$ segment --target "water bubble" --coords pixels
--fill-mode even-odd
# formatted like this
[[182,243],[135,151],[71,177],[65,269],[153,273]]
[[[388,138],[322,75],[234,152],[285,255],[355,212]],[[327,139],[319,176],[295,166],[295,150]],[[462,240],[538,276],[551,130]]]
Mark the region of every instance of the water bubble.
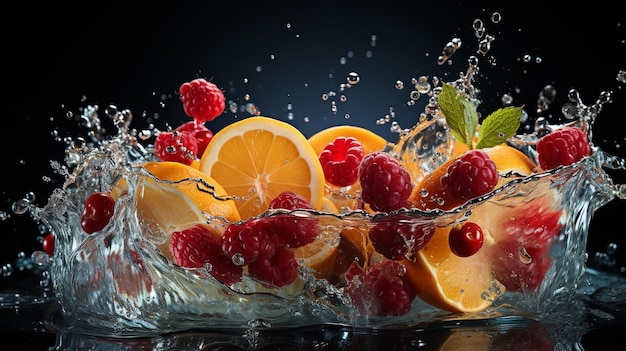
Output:
[[507,106],[511,105],[513,101],[513,97],[509,94],[503,94],[501,100],[503,104],[503,105]]
[[626,83],[626,71],[624,70],[620,70],[617,75],[616,78],[616,80],[622,83]]
[[257,65],[255,69],[258,73],[262,72],[262,66],[258,65],[258,67]]
[[22,199],[15,201],[12,205],[12,211],[16,214],[22,214],[26,213],[29,209],[31,203],[26,199]]
[[532,56],[528,54],[527,54],[523,56],[523,62],[527,63],[531,61],[532,60]]
[[498,12],[494,12],[491,16],[491,21],[495,24],[499,23],[502,19],[502,15]]
[[352,84],[356,84],[360,82],[360,78],[357,72],[350,72],[347,77],[347,79],[348,83]]
[[240,253],[233,254],[231,258],[233,263],[238,266],[242,266],[246,263],[245,260],[244,256]]
[[404,88],[404,84],[401,80],[397,80],[395,83],[395,88],[399,90],[402,90]]
[[345,57],[341,57],[339,61],[341,65],[345,65],[347,63],[347,59]]
[[420,96],[421,95],[419,91],[414,91],[416,90],[412,91],[411,91],[410,95],[410,99],[413,100],[418,100]]

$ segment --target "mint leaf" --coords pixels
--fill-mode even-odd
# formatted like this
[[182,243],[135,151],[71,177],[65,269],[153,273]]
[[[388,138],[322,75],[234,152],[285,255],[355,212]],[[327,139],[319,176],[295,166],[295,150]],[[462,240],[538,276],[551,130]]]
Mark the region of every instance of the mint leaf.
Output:
[[446,121],[450,128],[452,133],[455,138],[471,147],[474,133],[478,124],[478,115],[472,103],[464,95],[459,93],[454,87],[448,84],[443,84],[441,92],[438,97],[438,101],[439,107],[445,116]]
[[478,133],[478,141],[475,148],[485,148],[495,146],[503,143],[517,132],[521,122],[522,112],[523,107],[504,107],[506,108],[501,108],[491,114],[484,119]]

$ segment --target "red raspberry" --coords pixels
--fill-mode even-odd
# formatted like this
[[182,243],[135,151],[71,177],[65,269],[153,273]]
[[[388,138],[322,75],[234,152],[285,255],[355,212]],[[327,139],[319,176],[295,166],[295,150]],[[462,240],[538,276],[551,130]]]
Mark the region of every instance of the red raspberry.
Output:
[[[291,248],[299,247],[313,242],[319,234],[319,227],[316,217],[297,214],[278,214],[273,216],[266,218],[266,224],[274,234],[278,243]],[[285,191],[272,200],[268,206],[272,209],[296,210],[300,209],[309,210],[313,209],[312,205],[302,196],[290,191]]]
[[380,253],[390,260],[398,260],[405,259],[414,260],[416,252],[424,246],[430,239],[434,233],[434,227],[422,225],[413,222],[406,216],[392,216],[379,222],[369,230],[369,236],[376,251]]
[[305,209],[313,209],[312,205],[308,201],[307,199],[302,196],[291,191],[284,191],[271,200],[269,204],[269,209],[284,209],[288,210]]
[[274,255],[270,257],[262,259],[259,259],[249,265],[248,266],[249,275],[257,279],[266,285],[280,287],[291,283],[297,278],[298,274],[297,268],[298,264],[295,258],[294,252],[282,247],[277,247]]
[[183,231],[177,231],[172,234],[170,245],[170,250],[173,256],[175,263],[183,267],[194,268],[200,268],[210,264],[211,270],[208,272],[217,279],[225,284],[230,285],[241,280],[243,272],[242,267],[235,265],[229,256],[224,254],[221,248],[221,244],[220,239],[207,229],[204,225],[199,224]]
[[193,118],[198,123],[202,123],[207,121],[211,121],[220,115],[225,110],[225,97],[222,91],[214,84],[202,78],[198,78],[189,82],[184,83],[179,87],[180,98],[183,104],[184,111],[188,116]]
[[252,263],[257,260],[273,256],[275,252],[275,240],[264,224],[263,220],[250,220],[240,224],[234,223],[228,225],[221,237],[221,247],[224,253],[237,265],[244,265]]
[[397,316],[405,314],[410,311],[412,303],[416,296],[416,293],[406,276],[406,271],[404,266],[396,261],[383,259],[369,266],[363,271],[357,262],[353,262],[346,273],[346,279],[347,283],[345,290],[361,313],[371,314],[381,316]]
[[104,228],[108,224],[114,213],[115,202],[109,193],[99,192],[95,192],[88,197],[85,203],[83,211],[81,215],[81,227],[86,233],[91,234]]
[[476,149],[468,151],[456,159],[447,169],[446,174],[442,176],[440,180],[443,187],[452,197],[465,201],[486,194],[495,188],[499,177],[495,164],[484,151]]
[[363,201],[369,204],[374,211],[387,212],[397,210],[404,207],[410,207],[408,199],[412,191],[413,186],[411,182],[410,175],[401,165],[398,161],[389,154],[384,152],[376,152],[368,154],[364,157],[360,164],[359,173]]
[[483,246],[484,237],[482,229],[478,224],[471,222],[466,222],[461,226],[453,227],[450,231],[448,238],[450,250],[456,255],[460,257],[468,257],[473,255]]
[[364,150],[362,144],[355,137],[337,137],[334,141],[329,143],[319,155],[319,160],[323,168],[326,181],[331,184],[337,186],[342,187],[350,185],[356,182],[359,178],[358,171],[359,165],[364,156]]
[[194,137],[196,139],[197,145],[196,157],[200,159],[210,141],[212,140],[213,134],[211,130],[207,128],[204,124],[198,123],[194,120],[195,121],[189,121],[181,125],[174,130],[177,131],[183,131],[190,132]]
[[167,132],[163,131],[157,135],[154,145],[156,157],[163,161],[170,161],[182,163],[189,166],[196,158],[198,150],[198,145],[196,139],[190,132],[182,131]]
[[542,169],[547,170],[553,169],[559,166],[572,164],[589,155],[591,151],[588,138],[584,131],[576,127],[564,127],[553,131],[543,137],[538,141],[536,146],[538,161]]

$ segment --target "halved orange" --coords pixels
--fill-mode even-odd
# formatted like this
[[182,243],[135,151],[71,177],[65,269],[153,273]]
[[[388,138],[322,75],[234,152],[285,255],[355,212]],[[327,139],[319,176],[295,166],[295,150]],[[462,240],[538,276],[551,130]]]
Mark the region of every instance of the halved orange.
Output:
[[[137,215],[141,225],[145,229],[143,233],[147,238],[160,248],[162,252],[168,259],[173,260],[169,248],[169,242],[173,232],[187,229],[198,223],[206,223],[211,231],[218,236],[222,233],[224,221],[235,222],[241,219],[233,200],[228,200],[225,190],[214,180],[205,174],[189,166],[176,162],[148,162],[142,165],[146,170],[164,182],[160,182],[149,178],[139,183],[136,192],[136,203]],[[128,190],[126,181],[122,180],[113,189],[111,193],[115,199]]]
[[235,197],[237,208],[243,219],[258,215],[267,210],[271,200],[284,191],[290,190],[306,198],[313,207],[318,210],[322,208],[324,195],[324,178],[323,171],[314,149],[301,132],[288,123],[267,117],[254,116],[233,123],[215,133],[200,160],[199,169],[217,181],[229,195]]
[[[414,287],[419,298],[435,307],[452,312],[476,312],[481,311],[488,307],[500,296],[505,293],[505,288],[494,277],[492,270],[492,262],[488,251],[484,247],[475,254],[468,257],[459,257],[451,252],[448,242],[448,235],[451,228],[436,227],[434,235],[426,245],[417,253],[415,263],[408,260],[401,261],[406,267],[407,277]],[[485,237],[485,245],[490,245],[491,238]]]
[[294,249],[294,254],[296,259],[300,265],[303,265],[311,268],[313,273],[316,278],[324,279],[328,279],[333,272],[337,255],[337,250],[339,242],[337,234],[332,231],[323,230],[313,242],[303,246]]

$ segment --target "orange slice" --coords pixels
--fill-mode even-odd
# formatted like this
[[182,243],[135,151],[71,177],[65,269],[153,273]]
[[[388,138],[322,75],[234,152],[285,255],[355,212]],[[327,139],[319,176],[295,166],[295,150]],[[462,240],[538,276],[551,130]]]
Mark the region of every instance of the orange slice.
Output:
[[[422,209],[432,209],[437,208],[447,210],[451,209],[462,204],[458,200],[451,197],[445,190],[441,189],[440,179],[446,172],[448,167],[456,158],[452,158],[435,169],[432,173],[426,175],[418,185],[414,187],[413,191],[409,198],[414,207]],[[481,149],[486,152],[495,164],[499,174],[504,175],[509,173],[520,176],[526,176],[531,174],[536,167],[533,161],[526,155],[517,149],[506,144],[500,144],[493,147]],[[498,187],[514,178],[506,177],[501,177],[497,187]]]
[[[448,236],[450,229],[437,227],[431,240],[417,253],[415,263],[404,259],[408,278],[415,289],[418,296],[424,301],[438,308],[453,312],[476,312],[481,311],[488,307],[500,296],[505,293],[505,288],[494,278],[491,267],[492,263],[488,251],[484,247],[475,254],[468,257],[458,257],[451,252],[448,242]],[[485,237],[485,245],[489,245],[490,238]]]
[[334,271],[334,267],[337,255],[337,249],[339,241],[331,231],[322,231],[315,241],[306,245],[294,249],[294,254],[297,261],[300,264],[311,268],[313,273],[316,278],[324,279],[328,279]]
[[[189,228],[198,223],[207,223],[210,230],[219,236],[223,229],[223,220],[234,222],[240,220],[240,216],[233,200],[225,200],[226,192],[217,182],[205,174],[189,166],[176,162],[149,162],[142,165],[145,169],[158,178],[166,181],[160,182],[147,178],[138,185],[136,200],[137,215],[144,230],[143,234],[151,241],[160,248],[162,252],[168,259],[172,260],[172,256],[169,250],[169,242],[173,232]],[[115,199],[128,190],[126,181],[122,180],[111,191]]]
[[341,125],[327,128],[320,131],[313,135],[308,139],[318,156],[323,151],[327,144],[333,141],[339,136],[348,137],[354,137],[360,141],[364,149],[364,153],[367,154],[376,151],[383,150],[388,143],[384,138],[373,132],[367,129],[360,127],[348,125]]
[[215,133],[201,158],[199,168],[219,183],[229,195],[236,197],[236,204],[242,219],[261,214],[266,210],[271,200],[283,191],[290,190],[305,197],[315,209],[321,209],[324,196],[324,178],[323,171],[314,149],[301,132],[288,123],[267,117],[253,116],[229,125]]

